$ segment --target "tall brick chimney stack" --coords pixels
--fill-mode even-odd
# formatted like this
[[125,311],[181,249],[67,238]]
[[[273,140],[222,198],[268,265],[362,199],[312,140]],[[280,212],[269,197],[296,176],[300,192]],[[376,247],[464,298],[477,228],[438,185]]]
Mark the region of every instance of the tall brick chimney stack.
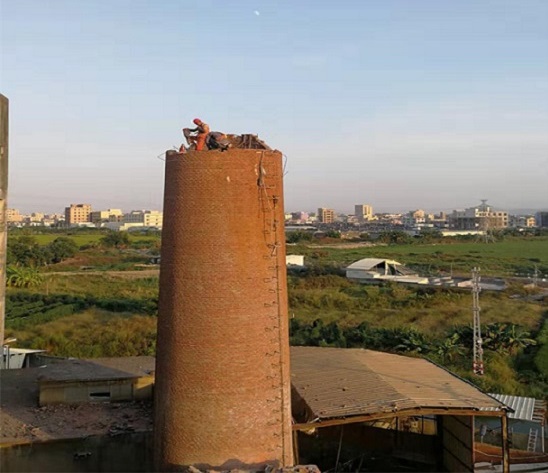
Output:
[[155,462],[158,471],[172,471],[191,465],[203,469],[260,469],[267,465],[287,466],[293,463],[291,427],[289,354],[283,197],[283,169],[281,152],[268,149],[232,149],[226,152],[212,151],[179,153],[167,151],[161,264],[155,397]]

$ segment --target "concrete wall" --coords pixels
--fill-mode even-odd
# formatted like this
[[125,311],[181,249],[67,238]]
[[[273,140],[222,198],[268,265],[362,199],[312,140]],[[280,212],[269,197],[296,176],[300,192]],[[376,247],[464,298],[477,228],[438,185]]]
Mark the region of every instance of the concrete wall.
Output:
[[70,439],[0,447],[0,471],[13,473],[24,472],[32,473],[61,472],[149,472],[153,470],[152,461],[152,434],[147,432],[126,434],[114,436],[94,436],[83,439]]
[[154,377],[144,377],[134,380],[89,381],[83,382],[56,382],[48,381],[40,383],[39,405],[58,404],[58,403],[69,404],[75,404],[93,401],[113,402],[151,399],[154,381]]
[[282,175],[282,157],[281,152],[234,149],[225,152],[189,152],[184,155],[167,152],[161,262],[155,397],[155,440],[158,471],[170,471],[186,465],[227,469],[261,467],[267,464],[289,465],[293,463],[291,427],[287,295]]

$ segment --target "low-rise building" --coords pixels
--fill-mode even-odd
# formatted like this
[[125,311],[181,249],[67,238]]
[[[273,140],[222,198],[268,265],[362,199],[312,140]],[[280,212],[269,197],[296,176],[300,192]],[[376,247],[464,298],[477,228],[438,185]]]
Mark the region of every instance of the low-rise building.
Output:
[[513,228],[530,228],[535,227],[535,216],[517,215],[509,215],[509,226]]
[[139,223],[146,227],[154,227],[161,228],[163,224],[163,212],[158,211],[154,210],[135,210],[128,213],[124,214],[121,221],[124,223]]
[[116,221],[120,221],[123,215],[122,209],[106,209],[108,210],[94,211],[90,213],[90,221],[97,224],[99,223]]
[[449,219],[450,228],[461,230],[480,230],[487,231],[495,229],[499,229],[508,228],[509,220],[508,212],[495,210],[486,204],[486,200],[482,200],[482,202],[479,206],[468,208],[464,210],[454,210]]

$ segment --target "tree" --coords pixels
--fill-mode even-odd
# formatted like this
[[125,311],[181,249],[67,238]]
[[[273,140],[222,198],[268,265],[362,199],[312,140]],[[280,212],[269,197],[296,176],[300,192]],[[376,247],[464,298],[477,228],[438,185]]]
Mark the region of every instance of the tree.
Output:
[[298,230],[299,231],[290,232],[287,234],[286,239],[287,243],[297,243],[303,241],[311,241],[313,237],[314,236],[310,233],[304,231]]
[[6,280],[6,284],[11,287],[26,288],[33,287],[39,285],[42,281],[42,277],[36,268],[32,267],[14,266],[8,266],[7,269]]
[[439,356],[443,362],[453,362],[457,356],[462,356],[467,352],[462,344],[458,333],[454,332],[453,334],[446,338],[442,341],[437,343],[435,347],[435,354]]
[[78,251],[78,247],[76,243],[71,238],[65,237],[57,237],[48,247],[52,255],[51,260],[52,263],[58,263],[65,259],[74,257]]
[[383,232],[379,237],[379,241],[390,244],[409,244],[413,242],[413,237],[402,231],[389,231],[387,232]]
[[48,249],[40,246],[34,237],[26,235],[23,235],[8,241],[9,249],[7,256],[8,256],[8,264],[13,264],[25,266],[40,266],[48,263],[51,256]]
[[127,247],[130,243],[129,235],[125,232],[117,231],[109,231],[109,233],[103,237],[100,241],[105,246],[119,248]]
[[341,237],[341,233],[338,231],[334,230],[330,230],[325,233],[325,237],[329,238],[340,239]]

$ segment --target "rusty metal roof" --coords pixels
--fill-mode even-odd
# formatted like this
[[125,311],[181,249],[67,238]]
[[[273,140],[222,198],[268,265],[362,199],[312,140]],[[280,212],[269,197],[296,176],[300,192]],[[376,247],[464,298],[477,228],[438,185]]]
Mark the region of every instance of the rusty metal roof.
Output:
[[469,383],[427,360],[361,349],[351,349],[312,347],[291,347],[291,368],[294,393],[308,407],[308,421],[326,420],[332,418],[376,414],[393,414],[401,411],[423,409],[471,410],[478,411],[489,407],[491,411],[503,411],[505,406]]

